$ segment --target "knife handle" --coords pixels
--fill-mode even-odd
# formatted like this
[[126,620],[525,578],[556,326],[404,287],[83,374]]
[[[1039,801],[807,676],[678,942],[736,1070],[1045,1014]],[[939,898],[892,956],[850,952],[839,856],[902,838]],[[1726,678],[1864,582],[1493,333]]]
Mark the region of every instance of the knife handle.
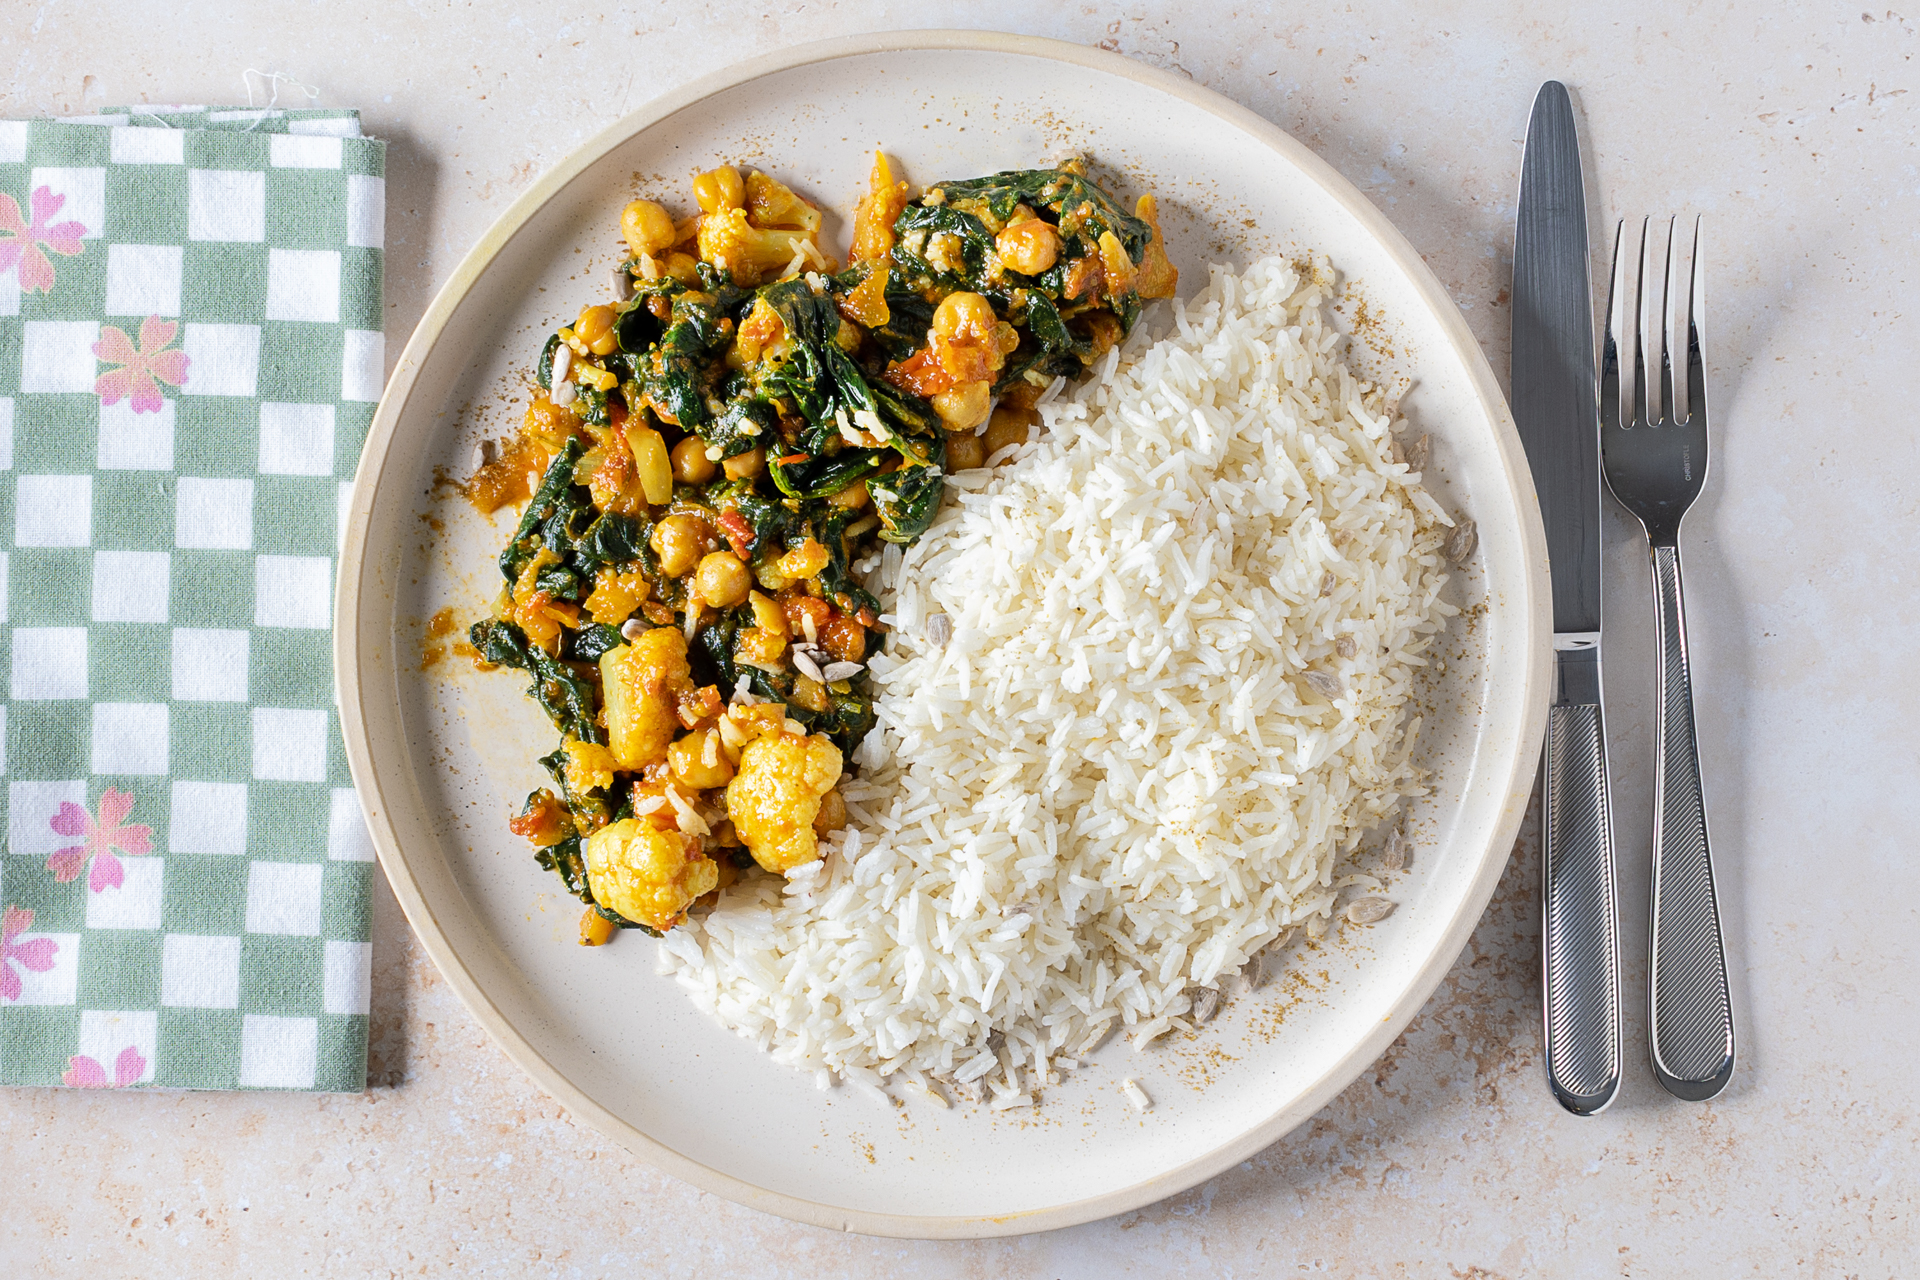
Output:
[[1596,641],[1582,638],[1579,648],[1556,649],[1556,700],[1549,710],[1544,766],[1543,877],[1543,996],[1546,1069],[1557,1100],[1575,1115],[1596,1115],[1615,1098],[1622,1065],[1618,918],[1604,724],[1600,693],[1600,656]]
[[1678,546],[1651,547],[1659,653],[1655,729],[1656,743],[1652,891],[1650,1047],[1654,1074],[1669,1093],[1686,1100],[1704,1100],[1719,1094],[1733,1074],[1735,1041],[1726,962],[1710,854],[1694,718]]

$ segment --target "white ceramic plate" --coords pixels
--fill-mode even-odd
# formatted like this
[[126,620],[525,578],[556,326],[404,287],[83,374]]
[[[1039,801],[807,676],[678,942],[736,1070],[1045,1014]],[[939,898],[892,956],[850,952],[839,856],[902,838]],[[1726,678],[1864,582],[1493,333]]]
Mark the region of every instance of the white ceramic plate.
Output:
[[[535,184],[467,256],[409,341],[379,410],[353,492],[339,589],[336,657],[349,757],[385,871],[423,945],[504,1049],[579,1118],[696,1186],[795,1219],[862,1232],[911,1236],[1009,1235],[1112,1215],[1185,1189],[1256,1152],[1320,1108],[1392,1042],[1457,956],[1496,883],[1526,804],[1542,732],[1547,664],[1544,542],[1522,452],[1489,368],[1461,318],[1413,250],[1365,199],[1302,146],[1260,118],[1188,82],[1094,49],[988,33],[918,33],[855,38],[781,52],[692,84],[607,129]],[[1417,378],[1407,409],[1435,437],[1441,500],[1479,521],[1481,552],[1453,591],[1472,610],[1451,634],[1423,740],[1437,791],[1414,811],[1415,863],[1392,890],[1402,909],[1355,940],[1330,936],[1299,977],[1234,1000],[1200,1036],[1137,1054],[1116,1042],[1025,1112],[882,1105],[847,1087],[826,1091],[708,1020],[655,968],[655,943],[636,934],[591,952],[575,945],[579,908],[506,829],[508,808],[545,779],[535,762],[554,735],[512,674],[480,675],[456,658],[422,669],[426,620],[449,605],[464,623],[484,615],[499,583],[491,564],[509,520],[482,520],[434,479],[467,474],[477,440],[510,432],[525,404],[523,377],[546,334],[606,292],[621,207],[637,190],[685,208],[693,172],[727,160],[768,170],[841,215],[839,237],[878,144],[918,183],[1034,165],[1073,150],[1088,154],[1132,196],[1153,189],[1186,293],[1204,279],[1206,261],[1312,249],[1327,253],[1371,312],[1365,362]],[[1137,1114],[1118,1086],[1134,1075],[1156,1104]]]

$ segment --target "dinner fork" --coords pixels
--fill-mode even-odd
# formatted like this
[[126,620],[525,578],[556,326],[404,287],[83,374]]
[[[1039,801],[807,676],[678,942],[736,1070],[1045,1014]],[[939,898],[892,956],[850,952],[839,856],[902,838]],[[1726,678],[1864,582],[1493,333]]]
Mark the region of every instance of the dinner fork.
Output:
[[1601,446],[1603,470],[1610,492],[1642,523],[1649,541],[1657,628],[1657,674],[1650,984],[1650,1049],[1654,1074],[1668,1091],[1681,1099],[1704,1100],[1722,1091],[1734,1070],[1735,1040],[1724,948],[1710,852],[1696,735],[1678,539],[1682,518],[1702,488],[1708,465],[1709,422],[1702,345],[1704,298],[1699,219],[1695,223],[1691,256],[1683,403],[1674,365],[1673,297],[1675,221],[1669,223],[1661,307],[1659,382],[1651,389],[1647,375],[1649,223],[1642,224],[1637,278],[1630,415],[1623,417],[1619,350],[1626,320],[1624,221],[1617,230],[1601,366]]

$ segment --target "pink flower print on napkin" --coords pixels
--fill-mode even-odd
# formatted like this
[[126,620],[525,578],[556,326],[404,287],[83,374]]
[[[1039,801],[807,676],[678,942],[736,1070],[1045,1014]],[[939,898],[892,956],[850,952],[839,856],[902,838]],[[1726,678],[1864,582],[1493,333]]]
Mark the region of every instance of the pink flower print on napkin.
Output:
[[152,314],[142,322],[138,351],[124,331],[113,325],[103,325],[92,352],[103,362],[123,366],[99,375],[94,388],[103,405],[112,405],[130,396],[133,413],[159,412],[165,403],[158,382],[179,388],[187,379],[190,360],[183,350],[165,350],[177,331],[177,323]]
[[125,1088],[137,1082],[146,1068],[147,1062],[134,1045],[128,1045],[118,1056],[115,1063],[114,1077],[110,1082],[101,1063],[86,1055],[70,1056],[69,1067],[62,1075],[62,1083],[69,1087],[80,1088]]
[[115,851],[132,857],[151,853],[152,827],[142,824],[122,825],[134,806],[134,797],[110,786],[100,795],[98,823],[82,806],[65,800],[49,824],[58,835],[83,838],[83,843],[64,847],[49,856],[46,866],[60,883],[72,882],[91,859],[93,865],[89,883],[90,892],[97,893],[124,883],[124,871]]
[[49,292],[55,280],[55,269],[41,247],[63,256],[74,256],[83,252],[82,238],[88,228],[75,219],[49,225],[49,220],[64,205],[66,197],[43,185],[33,190],[30,200],[33,216],[31,226],[24,221],[18,204],[10,194],[0,193],[0,272],[19,265],[19,288],[22,293]]
[[57,944],[51,938],[40,938],[21,944],[15,940],[32,925],[34,911],[8,904],[0,916],[0,998],[10,1002],[18,999],[22,991],[22,982],[12,963],[17,960],[27,969],[34,972],[47,972],[53,967]]

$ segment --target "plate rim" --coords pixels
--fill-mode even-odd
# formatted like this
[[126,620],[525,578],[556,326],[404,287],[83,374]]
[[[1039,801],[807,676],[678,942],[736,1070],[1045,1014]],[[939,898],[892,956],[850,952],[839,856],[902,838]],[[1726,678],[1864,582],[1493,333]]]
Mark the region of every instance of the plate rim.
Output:
[[[848,35],[796,45],[721,68],[671,90],[601,129],[553,165],[502,213],[459,262],[408,338],[375,413],[353,482],[336,583],[333,643],[336,695],[348,762],[379,863],[417,939],[461,1001],[509,1058],[573,1115],[628,1151],[701,1190],[795,1221],[854,1233],[897,1238],[947,1239],[1010,1236],[1077,1225],[1142,1207],[1193,1187],[1266,1148],[1318,1112],[1385,1051],[1426,1003],[1467,944],[1504,872],[1530,797],[1547,714],[1549,599],[1544,528],[1521,441],[1485,353],[1441,283],[1403,234],[1334,167],[1280,127],[1212,89],[1113,52],[1049,38],[982,30],[930,29]],[[1521,741],[1508,773],[1500,819],[1465,894],[1432,952],[1381,1021],[1284,1108],[1232,1140],[1152,1177],[1103,1194],[1027,1212],[998,1216],[892,1214],[845,1208],[762,1188],[674,1150],[606,1109],[542,1055],[499,1009],[450,941],[400,846],[373,762],[364,702],[378,683],[380,654],[359,642],[360,601],[378,594],[367,550],[373,495],[386,475],[418,375],[449,319],[511,237],[579,176],[628,139],[691,105],[771,74],[849,57],[926,50],[978,52],[1049,59],[1135,81],[1209,112],[1280,153],[1335,200],[1389,255],[1439,321],[1448,345],[1462,357],[1471,386],[1491,422],[1497,454],[1519,504],[1525,570],[1520,618],[1526,652]]]

